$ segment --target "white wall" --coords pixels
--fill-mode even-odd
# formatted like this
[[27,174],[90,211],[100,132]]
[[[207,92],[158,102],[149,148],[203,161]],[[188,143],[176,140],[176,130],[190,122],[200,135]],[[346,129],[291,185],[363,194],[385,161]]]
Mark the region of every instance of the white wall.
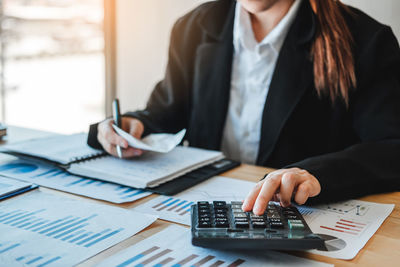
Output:
[[205,0],[116,0],[117,6],[117,72],[117,95],[120,99],[122,112],[128,110],[132,110],[144,107],[148,97],[156,83],[163,78],[166,65],[170,31],[175,21]]
[[[153,87],[163,76],[166,64],[170,30],[175,20],[205,0],[117,0],[117,94],[120,99],[122,111],[133,110],[144,107],[147,99]],[[370,15],[383,23],[391,25],[400,40],[400,0],[342,0],[344,2],[360,8]]]
[[383,24],[390,25],[392,28],[398,40],[400,40],[400,0],[342,0],[342,2],[360,9]]

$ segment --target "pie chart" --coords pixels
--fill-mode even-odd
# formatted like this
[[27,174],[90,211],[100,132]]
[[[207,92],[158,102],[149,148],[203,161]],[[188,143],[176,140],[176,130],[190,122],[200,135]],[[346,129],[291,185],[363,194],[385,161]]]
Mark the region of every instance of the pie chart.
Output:
[[325,240],[325,249],[319,249],[317,250],[324,251],[337,251],[342,249],[346,247],[346,242],[343,240],[339,238],[332,236],[324,234],[316,234],[320,237]]

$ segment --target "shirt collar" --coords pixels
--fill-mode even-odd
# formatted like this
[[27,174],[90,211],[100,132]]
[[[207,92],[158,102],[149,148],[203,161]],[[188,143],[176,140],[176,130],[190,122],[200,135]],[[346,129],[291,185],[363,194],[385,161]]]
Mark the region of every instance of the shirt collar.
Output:
[[260,55],[262,52],[264,47],[270,45],[278,54],[284,42],[284,40],[296,16],[298,10],[300,6],[302,0],[295,0],[287,13],[269,34],[259,43],[256,42],[251,24],[250,16],[248,12],[242,8],[239,2],[236,3],[233,33],[233,42],[235,50],[238,51],[242,48],[251,51],[255,52]]

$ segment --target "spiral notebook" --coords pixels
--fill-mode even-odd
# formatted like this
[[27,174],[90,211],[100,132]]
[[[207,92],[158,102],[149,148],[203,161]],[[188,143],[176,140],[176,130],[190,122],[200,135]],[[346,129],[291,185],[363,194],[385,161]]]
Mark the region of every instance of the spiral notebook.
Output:
[[175,179],[185,174],[225,158],[220,151],[215,151],[196,148],[179,146],[167,153],[145,152],[142,156],[129,159],[119,159],[105,154],[104,151],[93,149],[86,144],[87,134],[82,133],[71,135],[62,135],[51,137],[30,140],[23,142],[5,146],[6,151],[14,155],[21,156],[21,155],[50,161],[57,164],[73,174],[110,182],[137,188],[153,188],[159,185]]
[[87,137],[87,133],[76,133],[78,134],[66,135],[56,135],[48,137],[28,140],[8,145],[1,147],[6,151],[18,155],[24,155],[42,159],[63,165],[67,165],[78,162],[97,157],[106,154],[101,150],[97,150],[90,147],[86,144]]

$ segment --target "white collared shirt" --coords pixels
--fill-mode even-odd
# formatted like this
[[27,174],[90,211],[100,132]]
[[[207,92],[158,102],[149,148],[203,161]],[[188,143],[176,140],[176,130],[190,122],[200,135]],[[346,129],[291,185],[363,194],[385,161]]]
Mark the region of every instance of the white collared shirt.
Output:
[[233,37],[234,53],[233,58],[230,97],[228,111],[223,134],[221,149],[227,157],[244,163],[255,164],[257,159],[260,140],[262,116],[264,106],[277,60],[282,46],[299,8],[301,0],[295,0],[288,12],[270,33],[259,43],[255,39],[251,24],[249,13],[241,7],[241,4],[237,1],[234,22]]

